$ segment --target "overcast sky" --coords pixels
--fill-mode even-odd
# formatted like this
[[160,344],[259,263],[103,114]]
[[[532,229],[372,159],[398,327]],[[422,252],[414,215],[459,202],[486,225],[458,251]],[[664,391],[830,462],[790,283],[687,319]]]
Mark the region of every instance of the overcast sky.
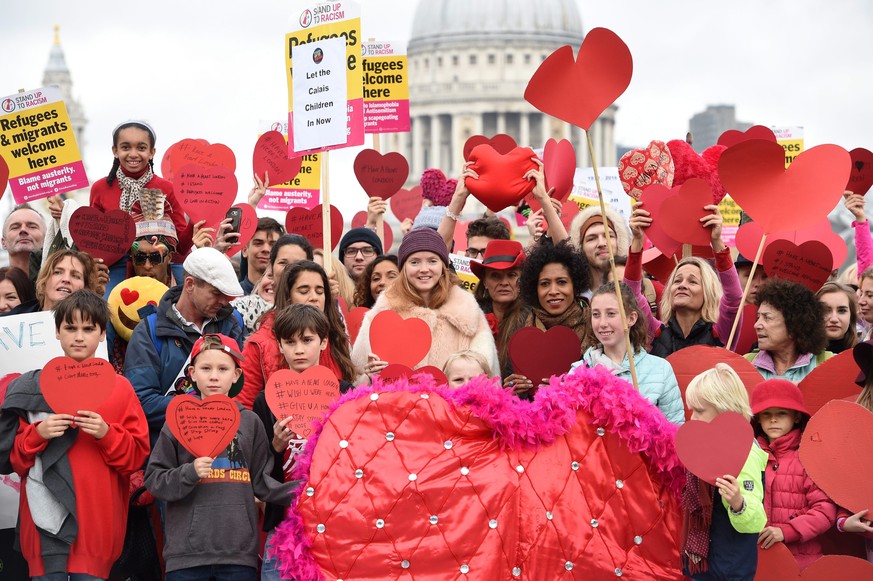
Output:
[[[51,46],[54,24],[60,24],[62,43],[77,95],[89,119],[84,155],[91,181],[105,175],[111,164],[111,129],[122,120],[147,118],[158,133],[158,160],[167,146],[186,136],[228,144],[237,154],[240,187],[249,186],[250,157],[260,119],[286,116],[287,92],[282,43],[304,1],[153,0],[137,3],[47,1],[4,3],[0,25],[0,96],[40,86]],[[873,150],[873,4],[868,0],[736,0],[729,2],[600,0],[578,3],[585,30],[602,25],[616,31],[630,47],[634,60],[634,77],[628,90],[617,102],[616,143],[632,145],[684,136],[690,116],[711,104],[733,103],[740,120],[772,125],[805,126],[807,146],[831,141],[850,149],[863,146]],[[364,0],[363,36],[386,40],[409,38],[416,0]],[[332,157],[332,197],[346,210],[363,209],[365,198],[349,172],[354,152]]]

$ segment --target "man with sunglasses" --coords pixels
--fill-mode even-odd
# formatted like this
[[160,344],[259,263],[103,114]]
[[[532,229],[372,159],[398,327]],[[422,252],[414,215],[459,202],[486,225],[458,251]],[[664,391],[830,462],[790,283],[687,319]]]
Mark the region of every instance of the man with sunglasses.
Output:
[[166,220],[136,222],[136,238],[132,245],[129,253],[131,269],[129,273],[130,276],[143,276],[153,278],[170,287],[176,286],[176,282],[170,267],[172,256],[178,245],[176,230],[172,222]]

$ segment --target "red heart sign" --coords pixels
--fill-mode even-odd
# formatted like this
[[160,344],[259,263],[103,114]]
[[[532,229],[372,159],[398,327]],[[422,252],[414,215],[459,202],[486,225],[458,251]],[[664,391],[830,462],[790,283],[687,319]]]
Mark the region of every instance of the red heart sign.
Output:
[[673,256],[682,247],[682,242],[674,239],[664,230],[658,217],[661,216],[663,203],[669,198],[675,195],[673,191],[659,184],[652,184],[643,191],[641,199],[642,203],[642,208],[649,212],[653,220],[651,226],[646,229],[646,235],[651,242],[666,256]]
[[420,186],[415,186],[410,189],[402,188],[390,198],[389,203],[393,214],[401,222],[408,218],[414,220],[422,208],[423,200]]
[[447,179],[444,173],[440,170],[436,168],[430,168],[424,171],[420,180],[420,194],[422,198],[429,200],[436,206],[448,206],[450,203],[457,185],[457,179]]
[[230,148],[223,144],[216,143],[211,145],[207,140],[198,139],[183,139],[172,147],[171,163],[173,176],[177,175],[180,169],[189,164],[195,164],[207,168],[225,168],[232,174],[236,169],[236,163],[235,156]]
[[768,277],[777,277],[796,282],[815,292],[826,282],[832,272],[833,260],[830,250],[823,243],[816,241],[806,242],[798,246],[788,240],[777,240],[767,246],[762,258],[762,262]]
[[754,433],[750,422],[741,415],[733,412],[720,413],[712,422],[691,420],[680,426],[676,436],[676,450],[680,460],[690,472],[709,484],[714,485],[716,479],[727,475],[738,476],[747,459],[754,439]]
[[[308,209],[299,207],[293,208],[286,213],[285,226],[287,232],[301,235],[307,238],[314,248],[322,248],[324,239],[323,228],[323,205],[319,205],[314,208]],[[331,250],[335,248],[341,239],[343,227],[343,219],[341,213],[335,206],[330,205]]]
[[252,206],[246,203],[237,204],[232,208],[238,208],[241,213],[239,236],[237,240],[225,253],[228,256],[233,256],[243,248],[251,239],[257,230],[258,218],[256,211]]
[[752,139],[760,139],[770,141],[776,143],[777,141],[774,132],[768,127],[759,125],[755,125],[743,132],[738,130],[731,129],[724,132],[718,139],[717,144],[727,147],[730,147],[744,141]]
[[474,135],[467,139],[464,145],[463,154],[465,161],[470,161],[470,154],[475,147],[482,144],[486,144],[491,145],[499,154],[506,154],[515,149],[518,145],[514,138],[506,134],[498,134],[489,139],[483,135]]
[[784,543],[778,542],[766,549],[764,549],[758,546],[758,561],[754,581],[796,581],[800,579],[800,570],[797,562],[791,552]]
[[564,45],[544,60],[531,78],[524,94],[524,99],[542,112],[577,126],[587,131],[603,111],[612,104],[627,89],[632,76],[633,66],[631,54],[624,42],[613,32],[604,28],[594,28],[586,35],[575,60],[572,47]]
[[409,168],[406,158],[398,152],[392,152],[384,155],[373,149],[364,149],[356,156],[353,165],[355,175],[359,183],[369,197],[379,197],[386,200],[398,192],[408,178]]
[[370,309],[366,307],[356,307],[351,309],[345,319],[346,325],[348,329],[351,344],[354,344],[357,339],[364,317]]
[[644,190],[651,184],[659,184],[667,188],[672,188],[675,172],[674,162],[668,146],[662,141],[652,140],[646,148],[632,149],[621,156],[618,165],[619,178],[625,192],[639,202]]
[[201,400],[191,395],[182,395],[173,397],[167,407],[166,414],[166,423],[171,433],[186,450],[196,458],[205,457],[215,458],[225,450],[238,432],[240,421],[240,415],[238,404],[225,395],[216,394]]
[[161,162],[161,173],[164,178],[170,181],[173,181],[173,175],[172,158],[174,150],[179,145],[179,141],[169,147],[164,153]]
[[[846,189],[856,194],[865,195],[873,184],[873,152],[863,148],[855,148],[850,153],[852,163],[850,177]],[[0,185],[2,185],[2,167],[0,167]]]
[[238,188],[237,181],[233,171],[221,166],[212,167],[208,168],[193,164],[187,164],[175,172],[176,196],[185,211],[194,223],[206,220],[205,227],[217,228],[234,202]]
[[271,375],[265,385],[265,399],[272,413],[280,421],[290,416],[293,417],[286,427],[302,438],[308,438],[312,430],[314,422],[321,420],[324,414],[340,396],[340,383],[331,369],[320,365],[315,365],[302,372],[298,372],[288,369],[280,369]]
[[803,581],[822,581],[849,580],[868,580],[873,579],[873,564],[866,560],[856,557],[845,555],[825,555],[815,561],[801,573],[799,579]]
[[545,332],[535,327],[525,327],[514,333],[509,342],[509,356],[515,371],[531,380],[535,388],[543,382],[547,382],[551,376],[567,373],[573,363],[581,359],[581,344],[575,332],[571,329],[562,325],[557,325]]
[[9,168],[3,156],[0,156],[0,199],[5,192],[8,182],[9,174]]
[[472,195],[495,213],[514,205],[532,191],[535,184],[534,180],[523,177],[528,171],[538,169],[538,165],[533,160],[536,154],[529,148],[517,148],[504,155],[500,154],[489,145],[483,144],[475,147],[470,155],[471,168],[478,173],[479,179],[466,178],[465,184]]
[[819,145],[800,153],[786,170],[784,166],[786,154],[780,144],[758,139],[740,142],[723,153],[718,165],[721,180],[733,198],[754,221],[767,233],[800,229],[815,223],[830,212],[841,198],[850,175],[851,161],[849,153],[837,145]]
[[303,157],[288,158],[288,148],[285,138],[280,132],[273,130],[262,134],[255,145],[253,153],[253,172],[266,184],[265,174],[269,175],[270,184],[280,184],[288,182],[298,174],[301,168]]
[[87,359],[80,363],[69,357],[64,356],[51,359],[42,370],[40,377],[40,388],[46,401],[51,409],[58,414],[78,415],[78,410],[97,412],[110,397],[116,386],[116,377],[112,365],[106,360],[95,358]]
[[742,319],[738,329],[734,352],[737,353],[747,353],[751,352],[753,345],[758,341],[757,334],[754,328],[757,316],[757,306],[753,304],[744,304],[742,312]]
[[673,187],[680,186],[690,179],[697,178],[705,180],[711,187],[713,196],[712,203],[719,204],[726,194],[725,188],[718,176],[718,161],[726,148],[721,145],[716,145],[706,149],[701,155],[695,152],[689,144],[682,140],[672,140],[667,143],[673,159],[675,172],[673,182]]
[[554,188],[551,197],[562,201],[566,201],[573,189],[576,166],[575,150],[569,140],[563,139],[559,142],[550,138],[545,144],[543,156],[544,171],[547,190]]
[[364,227],[366,224],[368,215],[366,211],[358,211],[352,218],[350,224],[351,228],[355,228]]
[[672,195],[663,201],[656,215],[653,214],[653,222],[660,221],[662,230],[672,239],[683,243],[702,246],[710,244],[711,236],[711,229],[702,227],[700,219],[712,214],[703,207],[712,204],[712,192],[708,184],[702,179],[692,178],[680,186],[671,189]]
[[423,320],[416,318],[403,319],[400,315],[392,311],[384,311],[379,313],[372,319],[369,334],[371,351],[384,361],[391,363],[398,363],[413,368],[423,360],[430,350],[432,338],[430,328]]
[[424,375],[429,376],[434,385],[446,385],[448,381],[444,373],[438,368],[434,366],[423,366],[415,370],[405,365],[399,364],[389,364],[379,373],[379,377],[385,382],[396,382],[403,379],[414,385],[419,383],[419,376]]
[[136,228],[134,220],[130,214],[121,210],[112,210],[105,213],[98,209],[88,206],[80,206],[71,216],[69,222],[69,230],[74,242],[79,249],[103,260],[106,265],[112,265],[128,253],[136,236]]
[[810,414],[814,414],[830,401],[837,399],[847,399],[854,402],[861,393],[861,388],[854,382],[860,373],[860,369],[854,358],[852,349],[849,349],[830,358],[823,363],[815,367],[797,386],[802,391],[804,405]]
[[[803,229],[770,233],[767,237],[764,249],[777,240],[787,240],[799,245],[808,241],[818,241],[826,245],[833,257],[833,267],[837,268],[842,265],[849,253],[844,239],[834,232],[827,218],[823,218],[816,223]],[[751,260],[756,254],[764,233],[758,224],[753,221],[743,224],[736,232],[735,245],[739,253]]]

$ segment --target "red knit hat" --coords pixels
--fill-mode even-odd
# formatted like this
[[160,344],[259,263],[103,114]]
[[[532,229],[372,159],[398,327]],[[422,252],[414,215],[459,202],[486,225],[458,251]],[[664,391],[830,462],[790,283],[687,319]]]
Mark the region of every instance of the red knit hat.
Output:
[[809,418],[810,414],[805,407],[801,391],[795,384],[790,381],[782,379],[770,379],[758,384],[754,389],[751,395],[751,405],[752,413],[756,415],[769,408],[781,408],[801,412]]

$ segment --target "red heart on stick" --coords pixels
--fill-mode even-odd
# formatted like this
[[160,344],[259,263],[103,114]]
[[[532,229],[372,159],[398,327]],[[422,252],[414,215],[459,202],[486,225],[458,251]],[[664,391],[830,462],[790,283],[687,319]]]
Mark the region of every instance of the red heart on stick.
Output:
[[410,189],[402,188],[390,198],[389,203],[393,214],[401,222],[408,218],[414,220],[422,208],[423,202],[420,186],[415,186]]
[[351,309],[345,319],[346,325],[348,329],[350,339],[352,345],[356,341],[364,318],[367,313],[370,309],[366,307],[356,307]]
[[549,139],[544,146],[543,160],[545,177],[547,190],[554,188],[551,197],[562,201],[566,201],[573,189],[576,166],[575,150],[569,140],[563,139],[559,142],[553,139]]
[[400,315],[392,311],[384,311],[379,313],[372,319],[369,332],[371,351],[384,361],[401,364],[413,368],[423,360],[430,350],[432,339],[430,328],[423,320],[416,318],[403,319]]
[[234,202],[238,188],[237,181],[233,171],[221,166],[212,167],[208,168],[193,164],[187,164],[175,172],[176,196],[185,211],[194,223],[206,220],[205,227],[217,228]]
[[279,131],[271,130],[261,135],[254,147],[253,154],[253,172],[266,184],[265,174],[269,174],[270,184],[283,184],[294,178],[300,171],[303,159],[302,157],[289,158],[287,144],[284,136]]
[[621,156],[618,165],[619,178],[626,193],[639,202],[644,190],[650,185],[659,184],[667,188],[672,188],[675,172],[674,162],[669,148],[663,141],[652,140],[646,148],[630,150]]
[[775,134],[769,127],[759,125],[755,125],[743,132],[738,130],[732,129],[726,131],[718,138],[717,145],[721,145],[726,147],[730,147],[744,141],[752,139],[760,139],[770,141],[776,143],[777,141]]
[[[301,235],[307,238],[314,248],[319,248],[323,246],[324,235],[323,230],[323,203],[311,209],[301,208],[302,207],[292,208],[286,215],[285,226],[287,232]],[[343,219],[341,213],[335,206],[330,205],[331,250],[335,248],[341,239],[343,227]]]
[[69,230],[74,242],[79,249],[89,253],[96,258],[101,258],[106,265],[112,265],[128,253],[136,236],[136,228],[134,220],[130,214],[121,210],[111,210],[105,213],[98,209],[88,206],[80,206],[71,216],[69,222]]
[[223,144],[218,143],[212,144],[205,140],[199,139],[183,139],[172,147],[173,151],[171,161],[173,175],[177,175],[180,169],[189,164],[194,164],[209,168],[221,167],[227,169],[230,173],[234,173],[236,169],[236,163],[235,156],[230,148]]
[[[851,151],[850,154],[852,164],[850,176],[846,189],[851,191],[856,194],[865,195],[873,184],[873,152],[863,148],[856,148]],[[2,167],[0,167],[0,185],[2,185]]]
[[643,191],[641,198],[642,208],[649,212],[652,219],[652,224],[646,231],[646,235],[656,248],[666,256],[673,256],[682,247],[682,242],[674,239],[663,229],[660,218],[663,204],[667,199],[675,195],[673,191],[659,184],[652,184]]
[[815,293],[826,282],[831,273],[833,265],[833,259],[830,251],[826,245],[817,241],[808,241],[799,246],[787,240],[777,240],[768,245],[763,254],[762,263],[768,276],[781,278],[801,284]]
[[409,170],[408,162],[404,156],[396,152],[391,152],[384,155],[373,149],[364,149],[356,156],[353,166],[355,175],[360,185],[370,197],[379,197],[386,200],[398,192],[408,178]]
[[315,365],[300,373],[290,369],[280,369],[271,375],[265,385],[265,399],[272,413],[280,421],[290,416],[293,417],[285,427],[303,438],[307,438],[312,431],[314,422],[320,420],[340,394],[340,383],[331,369],[320,365]]
[[556,325],[545,332],[535,327],[525,327],[514,333],[509,342],[509,356],[515,371],[531,380],[535,388],[543,381],[547,382],[552,375],[561,375],[568,372],[572,364],[581,358],[581,344],[575,332],[571,329],[562,325]]
[[784,543],[778,542],[766,549],[764,549],[758,546],[758,561],[754,581],[795,581],[800,579],[800,572],[798,564],[791,552]]
[[518,145],[514,138],[506,134],[498,134],[490,138],[483,135],[474,135],[468,138],[464,145],[463,152],[464,160],[470,161],[470,154],[475,147],[482,144],[487,144],[492,146],[499,154],[506,154],[515,149]]
[[838,399],[849,399],[854,402],[861,393],[861,388],[854,382],[860,373],[860,369],[854,358],[853,350],[849,349],[830,358],[823,363],[815,367],[798,385],[803,395],[803,402],[810,414],[814,414],[830,401]]
[[738,476],[747,459],[754,437],[753,429],[749,421],[741,415],[733,412],[720,413],[712,422],[691,420],[680,426],[675,439],[677,453],[680,460],[690,472],[711,485],[715,485],[715,480],[726,475]]
[[[770,233],[767,237],[764,249],[777,240],[787,240],[799,245],[808,241],[819,241],[827,246],[833,257],[833,267],[837,268],[845,261],[848,252],[845,240],[834,232],[827,218],[822,218],[816,223],[803,229]],[[739,253],[751,260],[755,257],[764,233],[758,224],[753,221],[741,225],[737,231],[735,238],[735,245]]]
[[80,363],[71,358],[63,356],[51,359],[42,370],[40,377],[40,388],[47,403],[54,413],[77,415],[79,410],[97,412],[110,397],[116,386],[116,379],[114,369],[108,361],[96,358],[87,359]]
[[815,561],[802,572],[799,577],[801,581],[822,581],[849,580],[873,579],[873,564],[866,560],[856,557],[845,555],[825,555]]
[[475,146],[470,155],[471,168],[478,173],[479,179],[466,178],[465,184],[472,195],[495,213],[516,204],[534,189],[535,181],[524,177],[528,171],[538,169],[538,165],[533,160],[535,153],[529,148],[516,148],[507,154],[501,154],[488,144]]
[[759,139],[752,139],[733,146],[722,154],[718,165],[721,181],[734,199],[753,220],[767,233],[800,229],[815,223],[830,212],[841,198],[850,174],[851,160],[847,151],[837,145],[819,145],[804,151],[785,169],[785,152],[779,144]]
[[624,42],[613,32],[604,28],[594,28],[586,35],[575,60],[572,47],[564,46],[555,51],[544,60],[531,78],[524,93],[524,99],[542,112],[587,130],[605,109],[611,105],[626,90],[632,77],[633,65],[631,54]]
[[8,182],[9,174],[9,167],[2,155],[0,157],[0,199],[5,192]]
[[257,212],[249,203],[235,204],[232,208],[237,208],[241,211],[241,215],[239,232],[240,234],[237,240],[225,253],[228,256],[233,256],[243,248],[254,235],[257,229],[258,219]]
[[662,230],[672,239],[687,244],[702,246],[710,244],[711,236],[711,229],[702,227],[700,219],[712,214],[703,207],[713,203],[711,188],[703,179],[692,178],[680,186],[671,189],[672,195],[663,201],[655,218],[660,221]]
[[205,457],[215,458],[225,450],[238,432],[240,421],[240,414],[237,403],[225,395],[211,395],[202,400],[190,395],[180,395],[171,399],[166,412],[166,423],[170,431],[180,444],[196,458]]

